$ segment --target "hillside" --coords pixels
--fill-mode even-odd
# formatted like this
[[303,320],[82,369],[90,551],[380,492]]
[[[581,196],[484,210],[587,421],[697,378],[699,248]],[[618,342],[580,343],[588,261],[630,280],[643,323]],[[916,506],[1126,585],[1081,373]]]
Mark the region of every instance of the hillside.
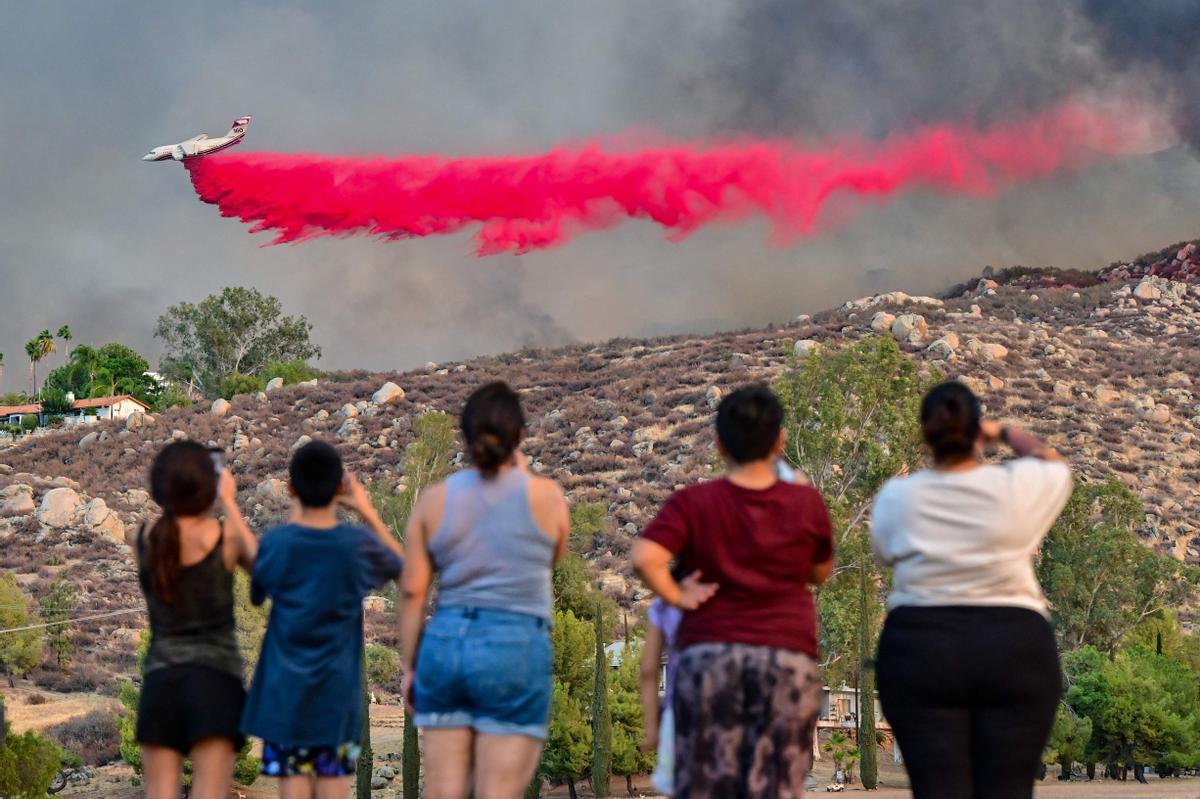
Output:
[[[286,511],[285,472],[290,449],[306,436],[335,442],[352,468],[366,479],[402,482],[398,469],[416,415],[431,408],[456,413],[468,393],[483,381],[501,377],[523,391],[530,423],[526,451],[535,469],[561,480],[573,500],[606,502],[614,520],[590,554],[606,591],[629,604],[643,598],[623,558],[631,540],[674,487],[704,478],[712,470],[710,411],[724,391],[750,380],[772,380],[794,352],[877,334],[895,335],[914,359],[936,364],[981,392],[990,413],[1029,427],[1068,454],[1084,480],[1116,475],[1144,499],[1147,517],[1140,533],[1147,545],[1193,563],[1200,562],[1200,399],[1192,382],[1200,379],[1200,283],[1171,282],[1149,267],[1164,260],[1185,265],[1198,258],[1194,245],[1091,275],[1085,288],[1064,285],[1062,280],[974,281],[952,300],[912,297],[898,292],[849,302],[837,309],[762,330],[609,342],[491,357],[404,373],[332,375],[318,382],[235,399],[229,407],[200,407],[39,436],[0,450],[0,564],[37,596],[61,576],[79,587],[81,615],[133,610],[76,626],[77,666],[68,678],[48,671],[34,677],[52,689],[112,692],[112,677],[132,670],[142,605],[130,553],[121,542],[125,531],[154,514],[143,484],[152,456],[167,440],[184,436],[230,449],[244,504],[257,528],[279,521]],[[387,402],[371,399],[387,380],[404,390]],[[372,626],[385,643],[393,634],[379,614]],[[1195,269],[1165,273],[1195,278]]]

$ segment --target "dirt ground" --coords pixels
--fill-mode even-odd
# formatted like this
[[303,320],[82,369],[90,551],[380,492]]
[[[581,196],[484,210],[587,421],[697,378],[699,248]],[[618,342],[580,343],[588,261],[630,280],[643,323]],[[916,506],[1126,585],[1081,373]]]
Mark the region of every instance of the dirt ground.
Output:
[[[111,698],[92,694],[59,694],[38,689],[20,681],[14,690],[3,685],[0,692],[4,696],[9,720],[16,731],[41,730],[99,707],[106,707],[116,711],[119,704]],[[1063,783],[1050,778],[1036,787],[1036,799],[1110,797],[1124,799],[1200,799],[1200,778],[1158,781],[1152,778],[1148,785],[1107,781]],[[402,748],[403,712],[399,706],[373,705],[371,711],[373,748],[377,764],[388,763],[398,766]],[[135,799],[143,795],[140,789],[131,786],[132,771],[124,764],[98,768],[96,778],[84,785],[67,789],[64,795],[77,799]],[[880,788],[868,793],[856,784],[846,789],[845,794],[869,795],[875,799],[911,799],[903,767],[884,759],[880,764]],[[277,794],[274,780],[260,778],[253,786],[237,788],[235,799],[270,799]],[[817,763],[814,773],[819,785],[810,795],[826,795],[825,787],[832,779],[833,764],[826,759]],[[634,796],[650,799],[656,796],[645,777],[634,781]],[[397,783],[373,794],[379,799],[398,799],[400,786]],[[611,789],[614,799],[627,796],[625,780],[618,777],[613,780]],[[562,799],[568,795],[566,787],[542,792],[547,799]],[[577,786],[580,798],[593,796],[584,781]],[[29,704],[29,697],[39,693],[47,700],[42,704]]]

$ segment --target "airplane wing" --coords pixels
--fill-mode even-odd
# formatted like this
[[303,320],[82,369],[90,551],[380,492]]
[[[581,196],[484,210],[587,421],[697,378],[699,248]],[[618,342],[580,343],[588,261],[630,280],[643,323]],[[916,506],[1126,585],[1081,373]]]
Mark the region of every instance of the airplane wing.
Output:
[[208,139],[208,135],[203,133],[184,141],[186,142],[195,142]]

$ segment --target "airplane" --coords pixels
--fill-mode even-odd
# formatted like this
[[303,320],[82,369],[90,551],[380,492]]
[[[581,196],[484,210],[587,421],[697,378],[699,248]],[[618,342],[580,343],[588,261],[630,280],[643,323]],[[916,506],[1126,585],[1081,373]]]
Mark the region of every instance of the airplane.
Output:
[[247,115],[234,120],[228,133],[221,137],[211,139],[204,133],[177,144],[160,146],[153,149],[142,158],[143,161],[161,161],[169,159],[180,161],[206,156],[238,144],[244,137],[252,116]]

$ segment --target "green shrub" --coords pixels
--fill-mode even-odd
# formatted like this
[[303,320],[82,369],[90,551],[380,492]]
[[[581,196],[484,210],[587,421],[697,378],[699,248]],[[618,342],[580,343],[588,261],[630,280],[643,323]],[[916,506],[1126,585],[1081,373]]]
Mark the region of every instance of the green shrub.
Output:
[[301,359],[295,359],[288,361],[274,361],[267,364],[261,369],[260,374],[265,382],[276,377],[282,378],[285,385],[290,385],[308,381],[320,376],[320,372]]
[[0,749],[0,795],[10,799],[35,799],[46,796],[46,791],[60,767],[62,757],[57,745],[31,731],[17,737],[9,731],[4,744]]
[[220,395],[226,399],[231,399],[238,394],[254,394],[264,390],[265,382],[261,376],[235,373],[224,380],[221,385]]
[[39,426],[39,417],[35,414],[26,414],[21,417],[20,426],[22,432],[31,432]]

